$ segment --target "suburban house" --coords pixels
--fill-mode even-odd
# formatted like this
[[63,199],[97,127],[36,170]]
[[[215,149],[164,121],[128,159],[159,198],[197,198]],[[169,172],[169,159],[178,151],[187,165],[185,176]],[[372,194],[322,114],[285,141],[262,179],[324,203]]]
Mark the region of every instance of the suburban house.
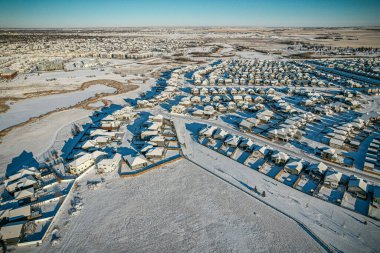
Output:
[[7,179],[5,181],[4,179],[4,184],[7,184],[7,182],[14,181],[23,177],[27,175],[31,175],[38,179],[39,178],[41,177],[41,174],[39,170],[34,167],[30,167],[28,168],[24,168],[20,170],[16,173],[12,175],[9,175]]
[[217,104],[217,110],[221,113],[226,113],[227,111],[227,107],[221,103]]
[[33,208],[33,211],[31,205],[26,205],[24,206],[8,209],[1,211],[1,215],[0,218],[2,222],[13,222],[23,220],[27,220],[34,219],[42,216],[41,215],[39,208]]
[[289,156],[286,153],[277,151],[275,152],[271,155],[271,159],[274,163],[278,165],[282,165],[287,164],[285,163],[289,160]]
[[367,198],[368,189],[368,185],[367,184],[363,179],[355,177],[356,176],[351,176],[349,181],[347,191],[360,198],[365,199]]
[[165,155],[165,148],[161,147],[154,147],[150,149],[145,153],[146,158],[151,159],[162,159]]
[[269,131],[268,132],[268,137],[272,139],[279,139],[283,141],[289,141],[291,136],[292,138],[294,134],[294,132],[292,129],[288,128],[281,128],[279,129],[273,129]]
[[223,129],[221,128],[217,128],[214,134],[213,133],[213,138],[216,139],[220,139],[224,140],[229,133]]
[[217,128],[218,127],[212,126],[208,126],[200,130],[198,134],[199,134],[199,136],[207,137],[211,137]]
[[326,160],[333,161],[337,160],[337,157],[336,150],[332,148],[326,147],[325,147],[321,149],[321,158]]
[[259,158],[263,158],[262,159],[268,156],[272,151],[272,150],[265,146],[256,146],[252,152],[251,157],[253,157],[257,159]]
[[182,114],[185,112],[186,108],[185,106],[181,105],[175,105],[171,107],[171,113]]
[[18,191],[21,191],[26,189],[31,188],[37,189],[39,186],[38,182],[36,178],[29,174],[20,178],[10,181],[5,182],[5,187],[8,192],[12,194]]
[[22,202],[27,201],[25,202],[31,201],[35,201],[37,199],[35,193],[35,188],[33,187],[29,187],[29,188],[19,191],[14,192],[14,195],[15,199],[19,201],[19,203]]
[[146,160],[144,156],[140,155],[126,155],[128,156],[124,156],[124,159],[127,163],[129,167],[133,170],[134,170],[145,167],[149,164],[148,160]]
[[154,103],[151,102],[147,100],[140,100],[137,102],[137,106],[140,108],[150,108],[154,107]]
[[[331,138],[329,142],[329,146],[331,146],[331,147],[340,149],[344,148],[344,140],[343,140],[336,135],[334,137],[336,138]],[[346,139],[345,137],[344,139]]]
[[140,134],[140,138],[143,140],[148,140],[153,137],[158,135],[159,133],[158,131],[154,130],[143,130]]
[[301,160],[291,160],[284,166],[284,170],[289,173],[295,175],[299,175],[303,168],[303,164]]
[[334,170],[330,170],[330,169],[326,171],[324,180],[323,184],[328,187],[333,189],[338,188],[338,187],[340,183],[344,183],[345,181],[343,174]]
[[328,168],[328,166],[321,162],[316,164],[312,164],[308,167],[309,171],[309,175],[310,175],[312,179],[320,181],[323,177],[325,173]]
[[206,118],[210,118],[214,117],[216,112],[213,106],[205,106],[204,109],[203,113]]
[[6,242],[9,245],[13,245],[17,244],[20,240],[20,238],[23,238],[25,229],[26,221],[18,221],[20,222],[15,222],[9,223],[5,225],[0,228],[0,233],[2,237],[2,240]]
[[194,110],[192,113],[192,116],[197,117],[203,117],[204,115],[204,111],[199,109],[196,109],[198,110]]
[[225,139],[224,144],[225,145],[228,147],[237,147],[239,144],[241,140],[241,137],[235,135],[231,135],[229,136]]
[[184,97],[184,99],[183,97],[179,103],[179,106],[184,106],[182,107],[186,108],[192,105],[192,102],[191,102],[189,97]]
[[116,170],[120,169],[122,160],[122,158],[120,154],[116,153],[112,159],[103,159],[97,163],[97,171],[100,173],[107,173]]
[[106,122],[102,122],[100,128],[106,130],[111,131],[118,130],[121,124],[119,121],[110,121]]
[[243,119],[239,124],[239,128],[247,131],[251,131],[253,126],[254,127],[257,126],[259,124],[259,120],[255,118],[246,118],[248,119]]
[[99,151],[95,151],[92,153],[88,153],[78,158],[70,163],[69,164],[69,172],[72,174],[77,175],[81,174],[92,166],[96,163],[101,159],[105,157],[106,157],[106,153]]
[[166,143],[166,141],[164,137],[160,135],[155,135],[157,136],[151,136],[153,137],[149,140],[150,144],[151,142],[154,146],[165,147]]
[[254,142],[251,139],[247,138],[248,139],[244,139],[240,142],[239,147],[243,149],[244,151],[248,151],[251,152],[255,146]]

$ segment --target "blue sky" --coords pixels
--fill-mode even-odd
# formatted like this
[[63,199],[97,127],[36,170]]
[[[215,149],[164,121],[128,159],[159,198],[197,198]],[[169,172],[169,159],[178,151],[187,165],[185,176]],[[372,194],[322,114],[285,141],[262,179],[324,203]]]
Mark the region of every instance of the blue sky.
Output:
[[277,26],[283,27],[296,26],[380,26],[380,0],[232,0],[228,1],[220,0],[190,0],[186,1],[174,0],[63,0],[0,0],[0,28],[48,28],[71,27],[117,27],[140,26],[262,26],[272,27]]

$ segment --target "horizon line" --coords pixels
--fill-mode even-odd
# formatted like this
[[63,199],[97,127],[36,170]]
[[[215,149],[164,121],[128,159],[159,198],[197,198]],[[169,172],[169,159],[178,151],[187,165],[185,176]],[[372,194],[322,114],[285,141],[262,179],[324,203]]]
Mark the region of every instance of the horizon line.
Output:
[[77,27],[19,27],[0,27],[0,30],[19,30],[23,29],[28,30],[32,30],[34,29],[41,30],[68,29],[108,29],[139,28],[380,28],[380,25],[358,25],[346,26],[348,25],[342,26],[265,26],[243,25],[145,25],[143,26],[99,26]]

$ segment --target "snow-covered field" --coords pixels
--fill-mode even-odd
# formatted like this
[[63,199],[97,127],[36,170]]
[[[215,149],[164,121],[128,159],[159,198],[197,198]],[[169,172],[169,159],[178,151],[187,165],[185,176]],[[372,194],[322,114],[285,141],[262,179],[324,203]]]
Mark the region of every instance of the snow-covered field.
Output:
[[99,179],[99,176],[92,173],[81,179],[79,194],[83,202],[83,208],[77,216],[69,216],[67,212],[68,204],[64,206],[58,220],[54,225],[58,227],[58,235],[61,241],[59,245],[54,248],[49,242],[51,235],[41,247],[17,250],[31,252],[171,252],[320,252],[324,251],[303,229],[290,219],[268,207],[237,189],[209,174],[184,159],[164,168],[130,179],[119,178],[116,174],[105,176],[105,182],[95,190],[89,190],[86,186],[87,180]]
[[64,108],[72,106],[82,101],[95,96],[96,94],[105,93],[112,93],[116,90],[114,88],[99,84],[98,85],[94,85],[84,90],[81,90],[68,93],[37,97],[16,102],[10,105],[10,109],[4,113],[0,115],[0,131],[7,128],[24,122],[33,117],[37,117],[39,116],[60,108]]
[[3,176],[8,166],[9,168],[20,163],[24,164],[27,160],[44,152],[52,145],[58,131],[62,127],[72,122],[89,116],[91,112],[87,110],[74,108],[74,109],[57,112],[50,115],[30,124],[14,129],[5,136],[2,139],[0,146],[0,172]]

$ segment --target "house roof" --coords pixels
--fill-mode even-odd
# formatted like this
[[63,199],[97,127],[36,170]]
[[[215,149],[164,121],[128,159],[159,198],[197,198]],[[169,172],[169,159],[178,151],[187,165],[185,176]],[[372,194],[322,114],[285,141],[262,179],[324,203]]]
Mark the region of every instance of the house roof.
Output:
[[89,153],[88,153],[81,156],[75,160],[70,163],[69,166],[74,167],[80,166],[82,164],[86,162],[91,159],[92,159],[92,155]]
[[146,156],[162,156],[164,152],[164,148],[162,147],[154,147],[150,149],[149,149],[146,154]]
[[341,140],[335,139],[336,138],[331,138],[329,144],[332,145],[343,146],[344,144],[345,143]]
[[196,110],[195,112],[194,110],[192,114],[195,115],[203,115],[204,113],[204,111],[202,110]]
[[2,239],[7,240],[5,239],[10,239],[17,238],[20,236],[25,223],[26,223],[25,221],[21,221],[19,222],[9,223],[5,225],[2,227],[1,228],[0,232],[2,236]]
[[75,160],[70,163],[69,166],[74,167],[80,166],[82,164],[92,159],[96,160],[97,158],[101,156],[106,155],[106,153],[101,151],[100,151],[97,150],[92,153],[87,153],[82,156],[81,156]]
[[350,178],[348,185],[348,187],[357,187],[366,192],[367,192],[368,186],[367,184],[363,179],[355,177],[351,177],[353,178]]
[[100,120],[103,121],[114,121],[115,119],[116,118],[112,115],[108,115],[102,119]]
[[155,135],[157,136],[153,136],[150,140],[152,142],[160,142],[165,141],[165,138],[164,137],[160,135]]
[[147,128],[148,130],[152,130],[154,131],[159,129],[162,125],[162,123],[158,122],[150,122]]
[[240,144],[240,146],[245,146],[250,147],[254,145],[254,143],[249,137],[248,139],[244,139]]
[[264,110],[260,112],[257,114],[269,117],[272,117],[274,115],[273,111],[268,110]]
[[10,191],[13,191],[18,188],[31,186],[32,185],[36,183],[37,183],[37,181],[34,177],[30,175],[27,175],[17,180],[11,182],[7,182],[6,189]]
[[207,135],[211,136],[217,128],[218,127],[213,126],[210,126],[206,127],[201,130],[200,130],[199,134],[200,132],[200,135]]
[[249,128],[251,128],[253,124],[247,120],[245,119],[243,119],[239,124],[239,126]]
[[151,143],[147,142],[146,141],[140,151],[143,152],[145,152],[154,147],[153,146]]
[[277,158],[283,160],[288,160],[289,158],[289,157],[286,153],[282,152],[278,152],[274,154],[273,153],[272,158]]
[[157,115],[152,117],[151,116],[152,120],[156,121],[156,120],[160,121],[163,120],[164,116],[160,114]]
[[231,136],[229,136],[224,142],[231,145],[237,146],[240,140],[240,137],[235,135]]
[[29,187],[31,188],[28,188],[24,190],[16,192],[15,193],[14,195],[15,199],[19,200],[22,199],[33,196],[35,192],[33,187]]
[[324,153],[335,154],[336,152],[336,150],[332,148],[327,147],[324,149],[323,150]]
[[98,136],[93,140],[97,143],[105,143],[109,141],[109,138],[105,136]]
[[228,132],[223,129],[219,128],[215,131],[214,136],[217,135],[222,136],[220,137],[224,137],[229,134],[228,133]]
[[7,184],[7,182],[13,181],[23,177],[27,175],[39,175],[41,174],[39,170],[38,171],[35,167],[32,167],[28,168],[22,169],[17,173],[8,177],[8,179],[4,180],[4,183]]
[[92,140],[88,140],[82,145],[82,149],[88,149],[94,147],[95,147],[96,143],[96,141]]
[[124,156],[124,158],[128,163],[131,166],[135,166],[148,163],[148,161],[141,155],[135,156],[137,155],[126,155],[128,156]]
[[294,161],[290,161],[284,166],[288,169],[293,170],[297,170],[299,172],[302,170],[303,166],[302,162],[297,160],[292,160]]
[[325,178],[324,181],[328,181],[328,182],[332,181],[336,182],[340,182],[341,179],[343,175],[342,173],[332,170],[327,170],[325,174]]
[[14,209],[13,209],[9,211],[9,219],[16,219],[26,217],[31,215],[31,206],[29,205],[27,205],[22,207]]
[[111,136],[111,137],[115,135],[115,132],[109,132],[105,130],[101,129],[98,129],[91,131],[90,134],[91,137],[96,136]]
[[310,165],[310,170],[314,172],[324,173],[327,170],[328,166],[322,162],[319,163]]

